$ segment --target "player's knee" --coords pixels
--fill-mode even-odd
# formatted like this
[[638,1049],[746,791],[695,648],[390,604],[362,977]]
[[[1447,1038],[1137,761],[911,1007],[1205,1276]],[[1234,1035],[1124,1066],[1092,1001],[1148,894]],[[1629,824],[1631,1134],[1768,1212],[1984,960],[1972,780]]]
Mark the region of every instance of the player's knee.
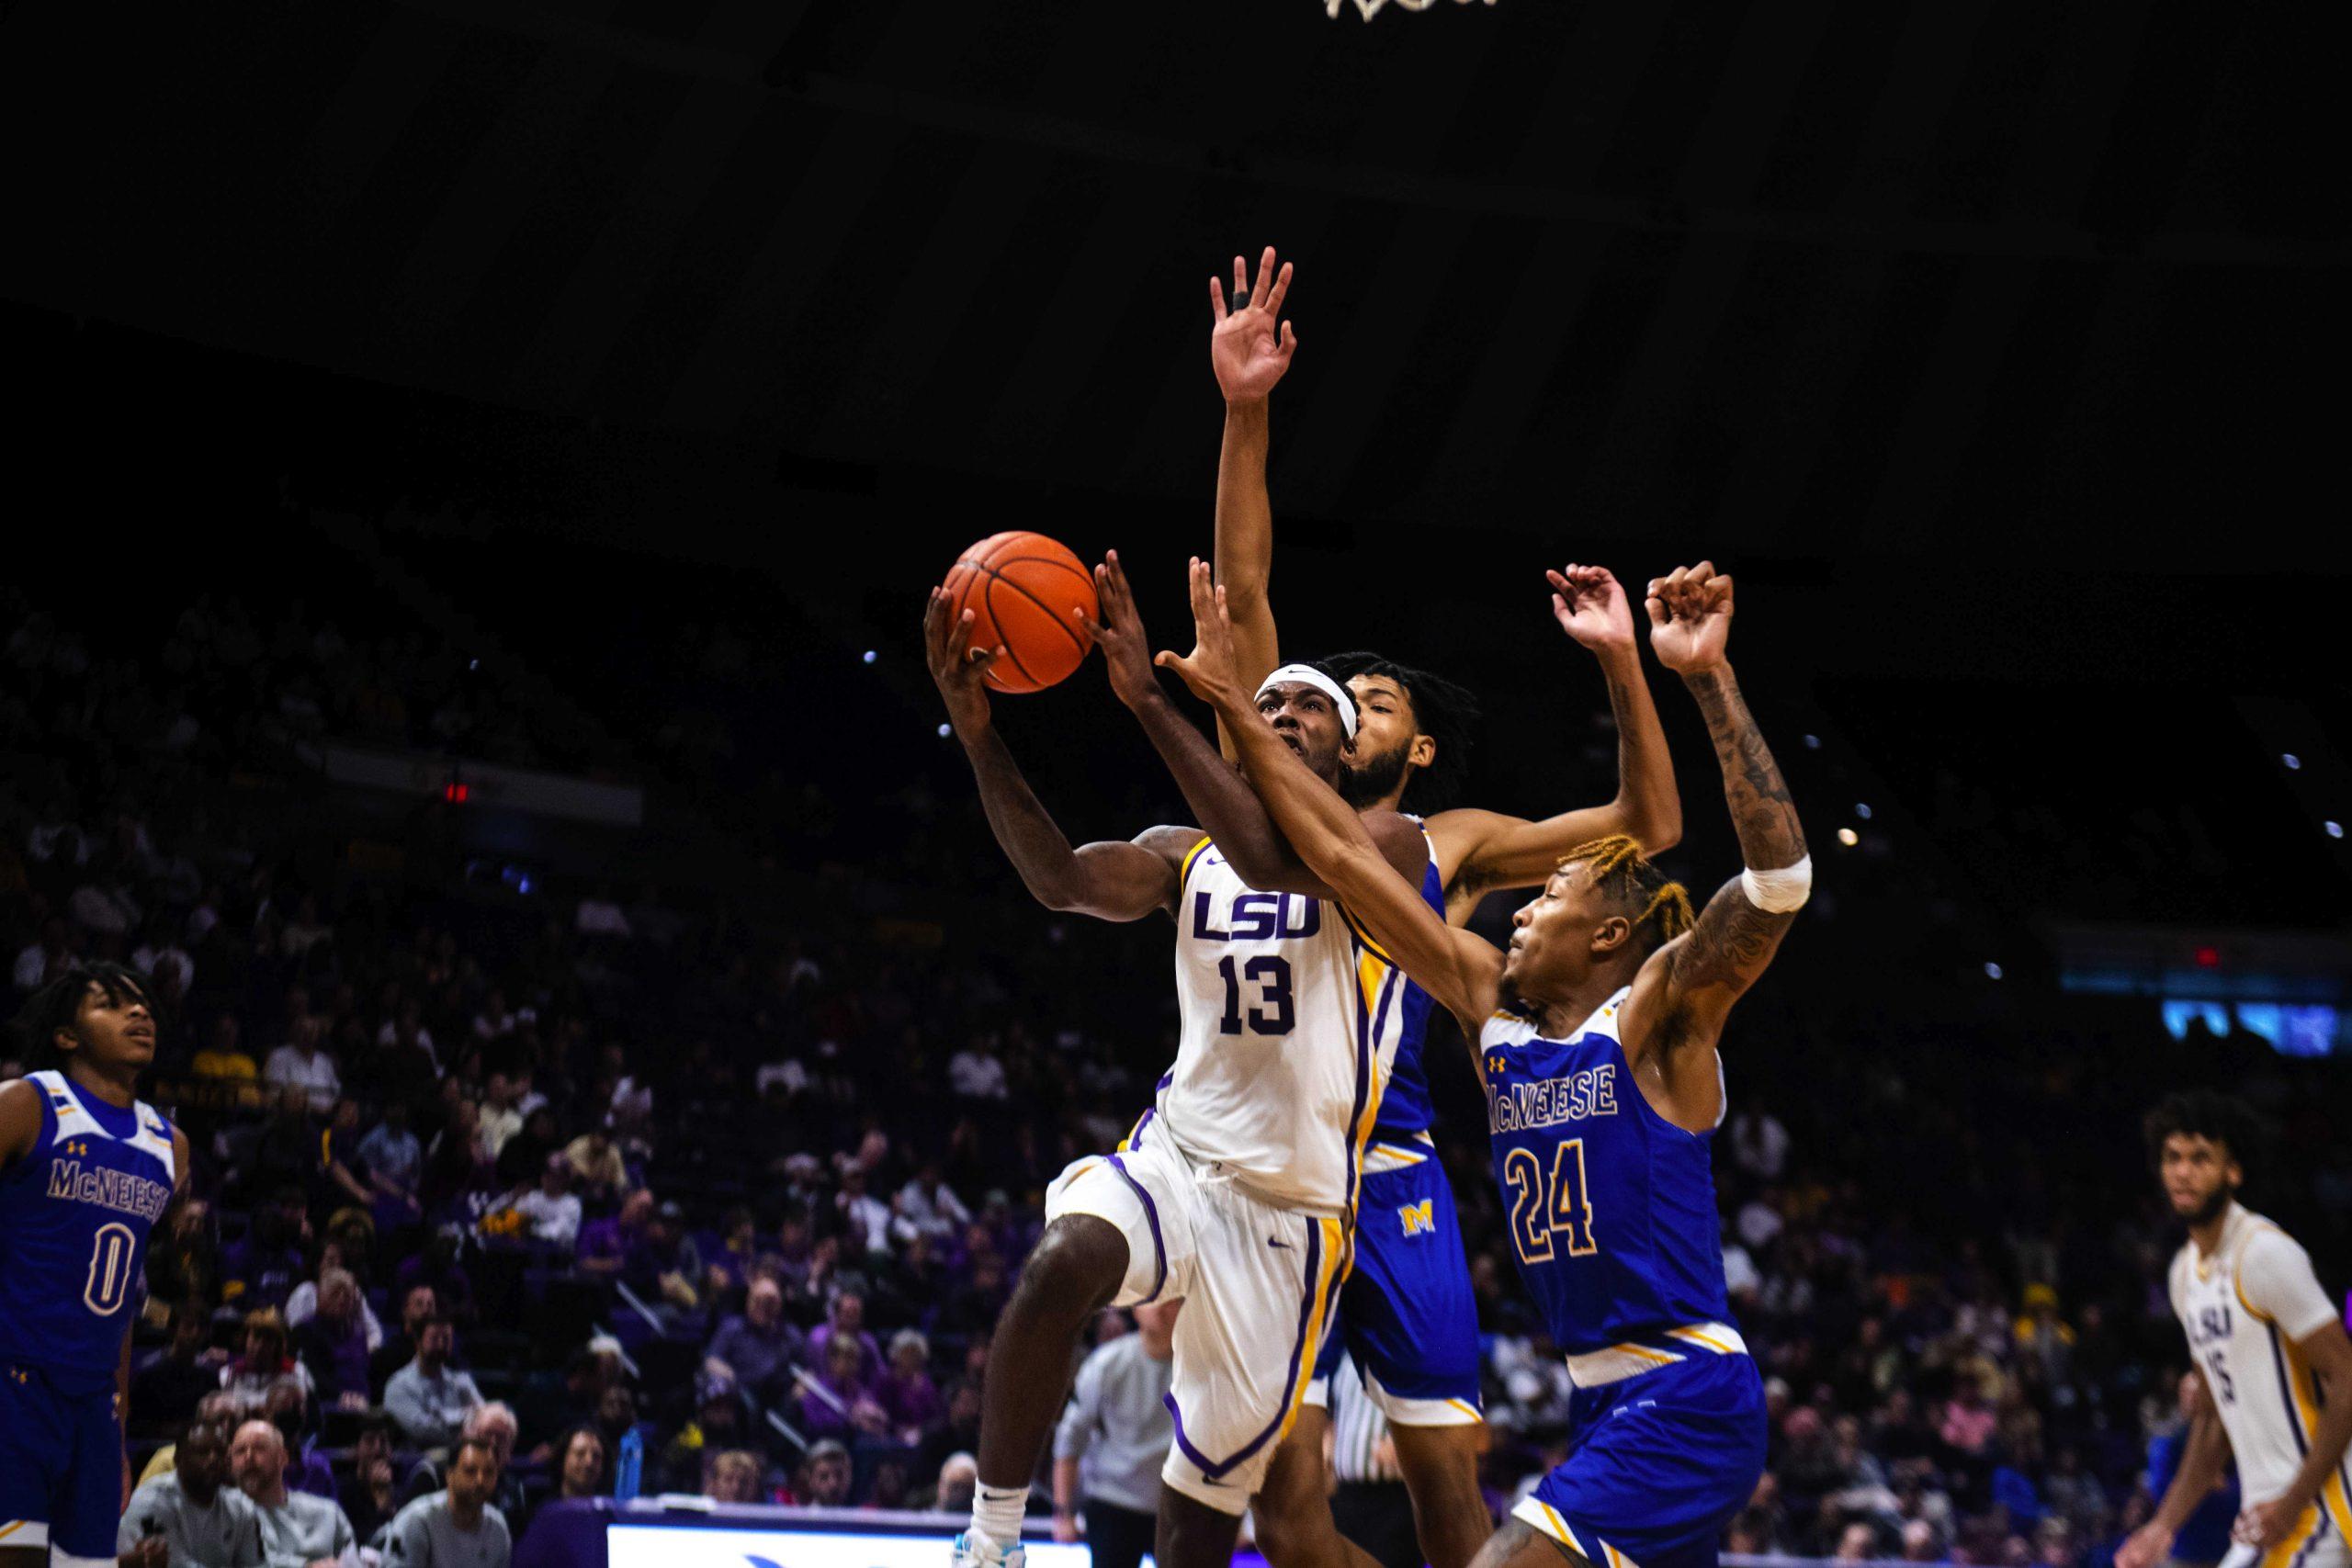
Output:
[[1127,1264],[1125,1241],[1114,1226],[1090,1214],[1069,1214],[1048,1225],[1024,1263],[1012,1304],[1023,1311],[1080,1320],[1103,1307],[1116,1294]]

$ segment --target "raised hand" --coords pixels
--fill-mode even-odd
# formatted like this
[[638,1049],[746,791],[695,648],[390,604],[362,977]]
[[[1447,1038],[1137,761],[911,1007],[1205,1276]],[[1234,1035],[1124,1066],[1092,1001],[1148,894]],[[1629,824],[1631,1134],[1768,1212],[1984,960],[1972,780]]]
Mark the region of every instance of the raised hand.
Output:
[[1580,645],[1593,651],[1631,650],[1635,646],[1634,620],[1623,589],[1610,570],[1597,566],[1571,563],[1560,570],[1547,570],[1545,575],[1553,589],[1552,604],[1554,614],[1563,629]]
[[1087,624],[1102,652],[1113,689],[1123,703],[1133,708],[1160,692],[1145,631],[1115,549],[1094,570],[1101,621]]
[[1292,265],[1283,263],[1276,271],[1276,252],[1271,245],[1262,253],[1254,287],[1247,279],[1244,257],[1234,257],[1234,300],[1229,312],[1221,279],[1210,277],[1210,296],[1215,323],[1211,343],[1213,369],[1228,403],[1263,401],[1287,370],[1297,343],[1294,324],[1280,321],[1280,311],[1291,280]]
[[1732,578],[1715,573],[1711,562],[1702,560],[1693,567],[1677,569],[1666,578],[1650,580],[1645,604],[1651,624],[1651,647],[1662,665],[1686,677],[1721,668],[1727,660],[1727,635],[1734,610]]
[[1164,650],[1154,660],[1159,667],[1173,670],[1197,696],[1221,709],[1240,700],[1238,664],[1224,588],[1214,582],[1210,564],[1194,557],[1190,563],[1189,587],[1196,634],[1196,644],[1191,655],[1182,656]]
[[975,616],[970,610],[951,614],[948,597],[944,589],[933,589],[924,618],[926,658],[930,671],[946,704],[952,725],[962,734],[986,728],[989,718],[989,705],[982,677],[1003,649],[975,649],[970,646]]

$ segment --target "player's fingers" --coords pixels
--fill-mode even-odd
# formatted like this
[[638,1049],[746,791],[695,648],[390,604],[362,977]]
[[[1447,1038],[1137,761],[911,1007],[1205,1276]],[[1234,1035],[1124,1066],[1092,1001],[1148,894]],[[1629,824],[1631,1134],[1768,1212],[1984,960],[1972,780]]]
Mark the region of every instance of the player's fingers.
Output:
[[1272,294],[1276,268],[1276,254],[1274,248],[1270,245],[1265,247],[1259,261],[1253,286],[1253,294],[1261,300],[1262,307],[1269,310],[1272,308]]
[[1713,605],[1719,609],[1730,609],[1733,600],[1733,578],[1727,574],[1716,578],[1711,585]]
[[1279,354],[1286,360],[1296,351],[1297,338],[1294,322],[1285,321],[1281,323],[1279,344]]
[[1555,592],[1551,596],[1551,603],[1556,616],[1568,614],[1567,602],[1560,592]]
[[1659,594],[1654,592],[1645,600],[1646,613],[1654,628],[1662,628],[1669,624],[1672,617],[1665,602]]
[[1688,570],[1690,577],[1701,582],[1706,581],[1714,575],[1714,570],[1711,560],[1702,559]]
[[1213,275],[1209,279],[1209,293],[1214,322],[1221,323],[1227,319],[1228,314],[1221,279]]
[[1233,260],[1234,292],[1235,298],[1234,310],[1244,309],[1244,297],[1250,293],[1245,258],[1238,254]]
[[[1279,313],[1294,274],[1293,265],[1286,263],[1281,265],[1274,277],[1272,285],[1265,299],[1265,307],[1270,312]],[[1273,260],[1274,253],[1271,246],[1266,253],[1269,264]]]

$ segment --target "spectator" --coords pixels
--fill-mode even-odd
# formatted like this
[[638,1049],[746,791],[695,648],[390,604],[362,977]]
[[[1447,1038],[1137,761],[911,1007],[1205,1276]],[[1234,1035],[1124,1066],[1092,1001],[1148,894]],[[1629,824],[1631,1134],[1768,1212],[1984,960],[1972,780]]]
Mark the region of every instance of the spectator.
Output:
[[422,1179],[424,1155],[423,1146],[410,1127],[410,1108],[405,1101],[395,1100],[386,1104],[382,1120],[362,1138],[356,1152],[368,1168],[371,1179],[381,1199],[402,1205],[410,1217],[418,1211],[414,1201]]
[[410,1443],[427,1449],[447,1446],[460,1437],[468,1416],[484,1401],[470,1374],[448,1366],[454,1351],[454,1325],[446,1318],[434,1318],[424,1325],[419,1337],[415,1359],[390,1379],[384,1393],[384,1407],[397,1430]]
[[507,1139],[493,1168],[499,1183],[509,1190],[534,1182],[549,1158],[563,1156],[565,1145],[559,1136],[553,1109],[542,1103],[525,1111],[522,1130]]
[[967,1045],[952,1056],[948,1065],[948,1079],[953,1092],[962,1098],[1003,1100],[1010,1098],[1009,1081],[1003,1063],[992,1051],[993,1036]]
[[934,1490],[928,1503],[930,1510],[955,1515],[963,1514],[971,1507],[978,1483],[976,1458],[971,1452],[960,1450],[951,1454],[942,1462]]
[[862,1165],[852,1162],[842,1169],[834,1201],[850,1245],[865,1253],[888,1255],[891,1251],[890,1239],[892,1219],[890,1208],[867,1191],[867,1172]]
[[514,1205],[526,1220],[533,1241],[568,1255],[573,1251],[578,1242],[582,1213],[581,1200],[570,1190],[572,1171],[569,1161],[560,1154],[550,1154],[544,1162],[537,1186],[521,1195]]
[[583,1226],[579,1238],[580,1265],[585,1271],[608,1278],[635,1275],[642,1281],[653,1272],[649,1239],[657,1204],[650,1190],[640,1190],[629,1194],[614,1218]]
[[346,1271],[334,1268],[323,1272],[316,1289],[317,1311],[296,1328],[294,1337],[301,1365],[307,1369],[321,1403],[342,1409],[365,1410],[370,1404],[369,1347],[364,1315],[365,1304],[355,1278]]
[[195,1415],[199,1401],[220,1386],[220,1367],[228,1360],[225,1353],[208,1350],[209,1314],[200,1300],[177,1303],[171,1311],[169,1344],[142,1361],[133,1379],[130,1406],[134,1430],[181,1430]]
[[[357,1276],[353,1269],[345,1268],[345,1246],[341,1240],[331,1238],[321,1245],[315,1279],[300,1283],[288,1296],[284,1311],[289,1328],[297,1332],[319,1312],[322,1286],[328,1274],[342,1273],[350,1275],[356,1289]],[[382,1325],[363,1296],[357,1302],[356,1314],[368,1351],[372,1353],[383,1344]],[[354,1259],[364,1258],[364,1248],[353,1247]]]
[[335,1060],[323,1049],[324,1021],[313,1016],[297,1020],[288,1041],[271,1053],[262,1073],[265,1081],[276,1089],[298,1089],[305,1091],[311,1111],[321,1113],[330,1111],[342,1093],[341,1078]]
[[742,1449],[716,1453],[710,1460],[702,1495],[719,1503],[750,1504],[762,1502],[764,1464],[757,1455]]
[[356,1562],[356,1540],[352,1524],[342,1507],[331,1500],[288,1490],[285,1480],[287,1455],[284,1440],[277,1428],[266,1420],[250,1420],[238,1428],[228,1457],[234,1480],[258,1513],[261,1540],[269,1568],[312,1568],[322,1560]]
[[499,1481],[499,1466],[491,1445],[478,1438],[460,1441],[449,1467],[447,1489],[421,1497],[404,1506],[385,1531],[384,1568],[509,1568],[513,1543],[505,1517],[490,1501]]
[[265,1568],[259,1513],[245,1495],[228,1484],[228,1444],[219,1425],[200,1420],[191,1424],[176,1445],[174,1470],[141,1484],[132,1495],[118,1529],[118,1549],[129,1568]]
[[369,1417],[360,1427],[356,1439],[349,1476],[339,1488],[339,1500],[359,1540],[371,1542],[401,1508],[398,1474],[392,1452],[393,1430],[388,1419],[379,1416]]
[[911,1445],[920,1441],[922,1432],[943,1419],[945,1405],[929,1371],[930,1346],[918,1329],[901,1329],[891,1338],[888,1367],[875,1393],[903,1441]]
[[[610,1451],[604,1435],[591,1425],[570,1428],[552,1448],[555,1487],[551,1502],[583,1501],[609,1496],[613,1483]],[[534,1517],[514,1553],[514,1568],[573,1568],[570,1551],[571,1541],[567,1527],[556,1514],[543,1506]]]
[[630,1183],[626,1167],[605,1127],[599,1126],[575,1139],[563,1150],[573,1168],[584,1202],[602,1207],[628,1190]]
[[821,1363],[827,1359],[830,1344],[838,1336],[855,1341],[861,1357],[857,1369],[861,1383],[878,1380],[883,1370],[883,1359],[877,1340],[865,1327],[865,1300],[862,1291],[846,1284],[833,1291],[827,1320],[809,1334],[809,1353]]
[[925,1161],[915,1177],[907,1182],[894,1200],[893,1235],[902,1240],[910,1240],[915,1234],[925,1235],[943,1242],[960,1233],[973,1220],[969,1211],[944,1182],[936,1161]]
[[517,1107],[514,1088],[505,1072],[493,1072],[489,1075],[478,1117],[478,1139],[482,1159],[493,1168],[505,1144],[521,1130],[525,1120]]
[[849,1506],[852,1474],[851,1456],[846,1447],[839,1441],[828,1438],[815,1443],[808,1449],[803,1466],[803,1480],[793,1499],[810,1507],[843,1508]]
[[243,1322],[243,1353],[222,1369],[220,1386],[241,1402],[258,1407],[279,1379],[293,1378],[307,1399],[313,1391],[311,1371],[292,1354],[289,1337],[283,1315],[272,1307],[248,1313]]
[[[2231,1529],[2240,1510],[2240,1493],[2233,1467],[2218,1488],[2205,1497],[2176,1534],[2170,1561],[2179,1565],[2209,1568],[2227,1555],[2231,1545]],[[2161,1427],[2148,1443],[2144,1484],[2148,1497],[2161,1501],[2168,1491],[2185,1453],[2188,1430],[2202,1395],[2202,1384],[2198,1373],[2191,1371],[2182,1374],[2176,1385],[2175,1416]]]
[[215,1017],[207,1046],[197,1052],[190,1064],[190,1070],[198,1078],[251,1083],[258,1078],[258,1066],[240,1044],[241,1029],[235,1015],[224,1012]]
[[699,1492],[707,1485],[710,1456],[740,1446],[745,1440],[748,1426],[741,1400],[733,1379],[706,1371],[696,1380],[696,1409],[695,1416],[682,1427],[662,1452],[660,1470],[662,1489],[676,1492]]
[[[458,1443],[487,1443],[496,1462],[497,1480],[488,1501],[510,1520],[520,1517],[526,1504],[521,1480],[512,1472],[512,1459],[519,1434],[519,1421],[513,1408],[500,1400],[478,1405],[467,1414]],[[446,1478],[442,1469],[429,1454],[412,1469],[402,1492],[410,1500],[444,1488]]]
[[1092,1561],[1104,1568],[1133,1568],[1151,1548],[1159,1504],[1159,1472],[1173,1436],[1173,1424],[1166,1403],[1172,1370],[1172,1332],[1180,1308],[1176,1303],[1158,1303],[1134,1308],[1136,1330],[1091,1351],[1078,1371],[1072,1398],[1056,1431],[1053,1446],[1054,1537],[1057,1541],[1075,1542],[1081,1506]]
[[415,1359],[424,1325],[441,1314],[434,1286],[421,1282],[409,1287],[401,1293],[401,1310],[400,1332],[387,1338],[370,1356],[369,1366],[370,1385],[379,1396],[391,1377]]
[[783,1291],[772,1278],[753,1279],[746,1293],[743,1313],[725,1318],[705,1349],[706,1368],[725,1373],[763,1403],[773,1403],[787,1394],[792,1366],[807,1357],[807,1337],[785,1318]]

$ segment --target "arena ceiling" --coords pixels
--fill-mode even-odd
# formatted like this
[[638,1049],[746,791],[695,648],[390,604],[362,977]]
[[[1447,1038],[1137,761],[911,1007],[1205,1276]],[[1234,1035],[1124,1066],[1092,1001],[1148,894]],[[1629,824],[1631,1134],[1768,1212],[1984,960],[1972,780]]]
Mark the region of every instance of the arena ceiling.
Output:
[[1682,0],[1615,6],[1521,0],[1326,17],[1323,1],[648,0],[198,5],[126,15],[64,0],[17,0],[0,14],[0,90],[16,150],[0,290],[21,304],[607,432],[637,451],[854,491],[898,471],[1160,503],[1202,493],[1216,417],[1202,349],[1204,278],[1237,248],[1273,241],[1299,264],[1300,366],[1282,395],[1279,487],[1285,511],[1370,531],[1398,524],[1678,541],[1792,558],[1991,550],[2209,570],[2218,527],[2237,569],[2333,468],[2350,226],[2337,166],[2315,156],[2338,92],[2298,12],[2165,0],[2058,7],[2035,0]]

